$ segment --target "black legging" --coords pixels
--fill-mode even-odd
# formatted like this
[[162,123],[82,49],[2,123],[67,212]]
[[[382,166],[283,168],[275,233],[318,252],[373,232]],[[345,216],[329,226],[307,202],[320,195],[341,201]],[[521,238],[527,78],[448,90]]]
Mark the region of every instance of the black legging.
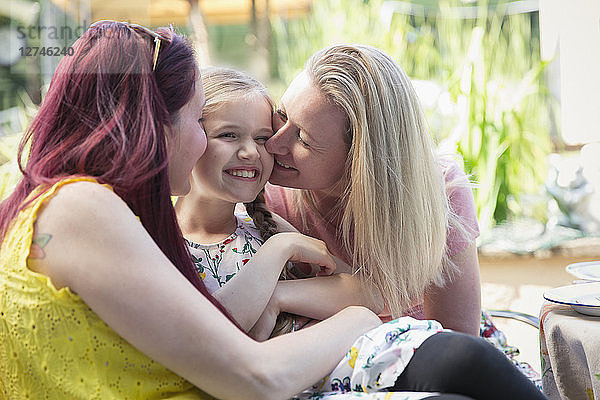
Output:
[[[527,378],[507,359],[505,355],[483,339],[455,332],[443,332],[432,336],[426,340],[422,344],[416,351],[403,372],[397,379],[392,391],[413,391],[436,392],[466,396],[475,399],[482,399],[491,400],[498,399],[525,400],[546,399],[539,389]],[[444,399],[443,395],[431,399]]]

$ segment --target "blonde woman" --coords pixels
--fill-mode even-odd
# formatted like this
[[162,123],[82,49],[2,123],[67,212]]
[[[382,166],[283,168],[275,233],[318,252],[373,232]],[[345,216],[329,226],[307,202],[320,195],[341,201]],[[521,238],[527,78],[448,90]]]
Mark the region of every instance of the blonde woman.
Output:
[[266,196],[269,207],[290,222],[303,233],[324,240],[332,252],[351,266],[349,272],[362,284],[376,287],[383,296],[387,310],[381,319],[408,315],[440,321],[444,327],[477,336],[480,317],[480,285],[475,240],[479,233],[470,189],[465,175],[456,164],[436,156],[423,114],[411,83],[399,65],[380,49],[362,45],[336,45],[319,51],[309,59],[304,69],[286,91],[274,118],[275,135],[267,142],[267,149],[274,154],[275,162],[270,182],[276,186],[267,186]]

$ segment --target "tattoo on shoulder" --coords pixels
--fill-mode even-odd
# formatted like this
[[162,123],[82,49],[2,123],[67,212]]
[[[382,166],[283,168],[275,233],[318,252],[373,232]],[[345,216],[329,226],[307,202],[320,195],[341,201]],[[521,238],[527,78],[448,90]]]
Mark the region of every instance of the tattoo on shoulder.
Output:
[[29,258],[34,259],[44,259],[46,255],[45,254],[44,249],[50,240],[51,240],[52,236],[51,234],[42,234],[37,235],[33,240],[31,246]]

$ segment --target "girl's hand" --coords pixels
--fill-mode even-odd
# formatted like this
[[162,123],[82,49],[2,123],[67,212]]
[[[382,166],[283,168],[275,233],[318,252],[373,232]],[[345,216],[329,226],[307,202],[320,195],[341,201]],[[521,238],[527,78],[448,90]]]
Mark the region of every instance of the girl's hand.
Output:
[[328,250],[324,242],[320,240],[295,232],[278,233],[267,241],[275,240],[282,241],[288,246],[289,252],[289,261],[294,262],[301,262],[310,263],[318,266],[319,270],[316,276],[323,276],[330,275],[336,270],[336,262],[334,258]]

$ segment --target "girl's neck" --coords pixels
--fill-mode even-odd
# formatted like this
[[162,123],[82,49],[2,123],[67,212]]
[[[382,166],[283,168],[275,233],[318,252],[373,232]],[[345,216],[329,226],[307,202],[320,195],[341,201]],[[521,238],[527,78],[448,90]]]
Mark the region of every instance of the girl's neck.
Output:
[[204,197],[192,191],[187,196],[178,198],[175,207],[177,218],[181,228],[184,237],[193,242],[201,244],[209,244],[218,242],[224,240],[234,232],[237,226],[237,221],[234,214],[235,204],[218,199]]

